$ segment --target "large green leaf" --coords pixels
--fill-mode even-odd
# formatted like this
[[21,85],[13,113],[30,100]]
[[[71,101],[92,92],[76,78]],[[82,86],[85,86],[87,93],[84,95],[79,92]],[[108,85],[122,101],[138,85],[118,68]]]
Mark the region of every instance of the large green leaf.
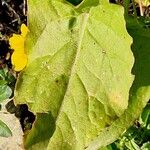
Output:
[[[88,13],[86,12],[80,13],[72,6],[58,0],[44,0],[40,1],[31,0],[28,2],[29,18],[29,27],[30,31],[26,45],[26,49],[28,54],[28,64],[25,70],[21,73],[16,86],[15,95],[16,103],[19,104],[26,103],[31,111],[35,113],[42,113],[38,115],[32,129],[25,137],[25,147],[28,149],[35,149],[42,147],[41,149],[61,149],[68,150],[73,149],[82,150],[89,145],[92,140],[99,135],[104,128],[111,125],[113,122],[123,114],[128,105],[129,90],[132,84],[133,78],[131,74],[131,69],[133,65],[133,56],[130,48],[132,40],[126,30],[122,7],[110,4],[91,7]],[[46,118],[43,113],[48,113]],[[107,138],[111,137],[107,134]],[[45,121],[49,119],[51,121]]]
[[107,145],[113,142],[129,127],[133,124],[133,122],[140,114],[150,98],[150,70],[149,72],[150,64],[150,43],[149,45],[150,37],[150,30],[148,29],[144,29],[137,21],[132,18],[127,18],[127,24],[128,30],[130,34],[133,38],[133,43],[132,48],[135,58],[135,63],[133,69],[133,74],[135,75],[135,79],[132,87],[130,91],[129,105],[128,108],[120,118],[113,122],[111,126],[102,131],[97,138],[96,137],[92,143],[91,143],[87,149],[88,150],[95,150],[99,148]]

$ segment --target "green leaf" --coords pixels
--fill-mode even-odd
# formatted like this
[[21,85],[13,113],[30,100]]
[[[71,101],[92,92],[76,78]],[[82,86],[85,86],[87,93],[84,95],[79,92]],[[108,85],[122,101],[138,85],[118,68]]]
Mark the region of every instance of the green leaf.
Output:
[[5,84],[7,83],[7,82],[3,80],[0,80],[0,103],[5,100],[9,98],[11,96],[12,92],[11,88]]
[[144,109],[141,115],[142,125],[148,127],[146,126],[150,125],[150,104],[148,104]]
[[9,98],[11,96],[12,92],[11,88],[6,84],[10,83],[10,81],[13,81],[9,79],[11,75],[8,73],[8,69],[6,68],[2,68],[4,69],[0,69],[0,103],[5,100]]
[[26,148],[35,149],[45,149],[45,148],[48,144],[49,140],[51,137],[55,129],[55,121],[52,115],[50,114],[52,113],[48,113],[46,114],[37,114],[36,121],[33,125],[32,129],[31,130],[28,134],[25,134],[25,140]]
[[4,69],[0,69],[0,80],[5,80],[6,75]]
[[[128,104],[129,91],[132,84],[133,78],[131,74],[131,69],[133,65],[133,56],[130,48],[132,40],[126,30],[122,7],[114,5],[98,5],[100,6],[90,8],[89,13],[77,13],[75,8],[62,2],[51,0],[36,1],[32,0],[28,3],[29,15],[29,29],[30,31],[26,45],[26,49],[28,54],[28,64],[26,69],[21,73],[17,83],[15,94],[16,104],[26,103],[31,111],[35,113],[50,113],[55,122],[54,127],[45,121],[43,123],[39,123],[38,117],[34,124],[39,124],[37,127],[33,126],[32,130],[26,135],[25,142],[26,149],[36,149],[42,145],[42,149],[83,149],[100,133],[102,129],[109,125],[115,120],[123,114]],[[42,126],[49,127],[45,132],[45,136],[41,130]],[[38,133],[38,139],[44,139],[39,141],[32,137]],[[54,134],[49,135],[52,130]],[[110,134],[106,137],[109,138]],[[40,6],[42,2],[42,8]]]
[[77,10],[80,11],[84,11],[86,9],[90,8],[94,6],[97,6],[99,4],[99,0],[91,0],[93,1],[89,0],[84,0],[77,6]]
[[12,136],[12,132],[11,131],[5,123],[0,120],[0,136],[5,137],[7,137]]
[[133,43],[132,48],[135,58],[135,63],[133,69],[133,74],[135,75],[135,79],[132,87],[130,91],[129,105],[128,108],[120,118],[113,122],[111,126],[103,130],[99,135],[90,145],[87,149],[88,150],[94,150],[100,147],[102,147],[107,145],[115,141],[126,129],[127,128],[132,125],[134,120],[137,119],[150,98],[150,70],[149,72],[150,64],[150,50],[149,52],[150,47],[149,43],[150,37],[150,30],[142,28],[137,22],[134,18],[132,23],[128,22],[128,30],[130,34],[133,38]]
[[144,143],[141,148],[141,150],[149,150],[150,148],[150,142],[146,142],[148,143]]

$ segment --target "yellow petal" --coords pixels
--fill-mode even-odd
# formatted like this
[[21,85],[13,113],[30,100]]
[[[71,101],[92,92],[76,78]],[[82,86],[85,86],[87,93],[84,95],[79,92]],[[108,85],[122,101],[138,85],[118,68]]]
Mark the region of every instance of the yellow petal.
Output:
[[24,43],[25,39],[20,35],[14,34],[13,35],[9,40],[10,48],[14,50],[15,51],[25,52],[24,51]]
[[11,57],[11,61],[15,71],[20,71],[24,69],[27,64],[27,55],[24,53],[22,53],[14,52]]
[[29,31],[29,30],[25,24],[22,24],[21,27],[21,36],[23,36],[25,38],[27,34]]

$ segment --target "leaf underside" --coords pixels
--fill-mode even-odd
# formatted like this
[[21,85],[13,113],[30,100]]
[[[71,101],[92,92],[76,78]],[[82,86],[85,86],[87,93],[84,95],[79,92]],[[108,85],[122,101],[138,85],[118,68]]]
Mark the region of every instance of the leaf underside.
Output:
[[[141,90],[137,91],[137,86],[130,91],[133,92],[128,108],[129,91],[133,81],[133,76],[131,72],[134,60],[131,48],[132,38],[127,34],[123,13],[123,8],[119,6],[108,4],[92,7],[85,12],[80,10],[60,0],[44,0],[40,1],[30,0],[28,3],[28,12],[30,33],[26,44],[26,48],[28,56],[28,64],[25,70],[21,73],[17,82],[15,93],[16,104],[26,103],[31,111],[37,114],[37,118],[30,132],[25,135],[25,145],[26,149],[36,149],[40,147],[42,149],[60,149],[69,150],[71,149],[82,150],[89,146],[94,149],[104,146],[115,139],[137,116],[146,103],[140,108],[136,114],[132,114],[134,101],[141,98]],[[116,127],[116,122],[120,125],[117,129],[117,133],[113,134]],[[144,95],[142,100],[147,100],[148,95]],[[99,135],[100,140],[94,139]],[[85,6],[80,8],[84,8],[87,4],[83,3]],[[104,139],[100,138],[102,134]],[[95,142],[93,147],[92,141]],[[110,128],[109,131],[106,127]],[[132,99],[134,99],[132,105]],[[128,115],[130,112],[132,115]],[[110,133],[112,137],[108,134]]]

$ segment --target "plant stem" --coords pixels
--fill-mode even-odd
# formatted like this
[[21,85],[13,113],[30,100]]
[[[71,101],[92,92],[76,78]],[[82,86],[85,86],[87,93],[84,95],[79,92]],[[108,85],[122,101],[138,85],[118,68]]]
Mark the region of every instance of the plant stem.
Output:
[[142,3],[141,0],[137,0],[139,1],[140,13],[141,16],[144,16],[143,11]]

